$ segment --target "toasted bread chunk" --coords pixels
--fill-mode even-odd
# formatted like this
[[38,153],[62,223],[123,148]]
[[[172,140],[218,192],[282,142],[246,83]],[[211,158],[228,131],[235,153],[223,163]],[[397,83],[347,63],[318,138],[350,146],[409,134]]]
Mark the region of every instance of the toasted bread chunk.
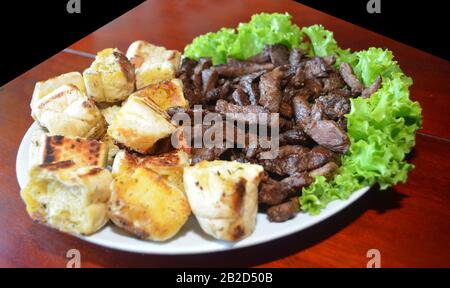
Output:
[[171,185],[178,187],[182,191],[184,191],[183,180],[183,168],[189,166],[189,158],[188,154],[180,150],[153,156],[146,156],[135,153],[131,153],[125,150],[121,150],[116,155],[112,169],[113,175],[130,174],[139,167],[147,168],[158,174]]
[[46,80],[44,81],[40,81],[36,83],[34,91],[32,97],[31,108],[33,105],[33,103],[41,99],[58,88],[62,86],[68,84],[76,85],[81,92],[86,93],[86,89],[82,75],[78,72],[69,72]]
[[103,135],[106,129],[106,124],[100,111],[92,100],[91,100],[75,85],[64,85],[58,88],[33,104],[32,111],[33,118],[43,127],[47,129],[50,134],[57,135],[84,137],[92,139],[97,139]]
[[107,124],[107,125],[111,125],[112,121],[119,111],[121,107],[122,106],[117,105],[113,105],[99,110],[101,111],[101,112],[104,117]]
[[108,132],[112,138],[119,147],[124,146],[132,150],[145,154],[150,152],[153,146],[157,141],[170,135],[176,130],[176,126],[171,123],[168,114],[159,108],[159,106],[151,100],[147,98],[132,96],[124,104],[113,120],[108,130]]
[[135,90],[135,80],[134,67],[129,61],[123,53],[116,49],[109,48],[103,50],[98,53],[95,60],[88,69],[83,72],[83,75],[87,90],[87,93],[90,98],[97,102],[116,102],[124,100]]
[[186,222],[190,214],[190,208],[187,200],[182,190],[166,181],[159,174],[148,168],[138,168],[130,173],[126,173],[115,175],[112,187],[112,192],[109,204],[109,217],[116,225],[142,239],[158,241],[164,241],[174,236]]
[[147,42],[139,40],[132,43],[129,47],[126,54],[135,68],[136,78],[136,86],[138,90],[150,84],[165,80],[174,79],[180,64],[181,54],[179,51],[173,50],[169,50],[163,47],[156,46]]
[[107,156],[107,164],[108,166],[112,166],[114,159],[116,155],[119,151],[120,150],[118,146],[114,144],[114,143],[111,137],[108,133],[104,133],[106,134],[99,140],[105,145],[106,145],[108,153]]
[[191,208],[201,227],[206,233],[218,239],[229,241],[237,241],[246,237],[252,233],[256,222],[257,206],[258,206],[257,199],[258,186],[262,176],[263,171],[263,167],[255,164],[241,163],[234,161],[217,161],[202,161],[195,165],[184,169],[184,186]]
[[33,166],[30,172],[30,179],[27,185],[21,191],[21,196],[26,205],[27,211],[31,218],[36,221],[47,225],[61,231],[73,234],[88,235],[97,231],[105,225],[108,221],[107,212],[107,204],[110,194],[110,185],[112,181],[111,173],[106,169],[96,166],[89,166],[77,168],[74,162],[69,160],[61,162]]
[[182,81],[179,79],[171,79],[148,85],[132,94],[136,96],[148,98],[154,101],[162,110],[166,110],[171,107],[189,107],[188,101],[184,98]]
[[73,160],[77,167],[92,166],[106,167],[107,161],[108,149],[107,145],[99,141],[85,138],[43,134],[39,139],[36,139],[30,149],[36,150],[31,153],[35,157],[29,162],[33,165],[48,164],[62,161]]

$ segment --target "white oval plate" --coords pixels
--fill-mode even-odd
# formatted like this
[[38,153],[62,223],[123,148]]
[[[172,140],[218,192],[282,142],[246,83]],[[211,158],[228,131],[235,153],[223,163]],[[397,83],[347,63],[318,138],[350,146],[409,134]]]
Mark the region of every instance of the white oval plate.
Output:
[[[229,243],[216,240],[202,232],[195,218],[192,215],[189,220],[175,237],[168,241],[160,242],[143,241],[135,238],[111,224],[109,224],[101,230],[93,235],[80,238],[86,241],[107,247],[125,251],[152,254],[190,254],[214,252],[251,246],[286,236],[307,228],[335,214],[351,204],[370,189],[367,187],[354,192],[349,199],[344,201],[338,200],[332,202],[318,216],[311,216],[305,213],[299,213],[294,219],[281,223],[272,223],[267,220],[266,215],[258,212],[256,228],[252,235],[236,243]],[[16,163],[16,171],[18,180],[20,187],[24,187],[28,180],[29,148],[32,134],[38,129],[38,125],[34,122],[23,138],[19,148]]]

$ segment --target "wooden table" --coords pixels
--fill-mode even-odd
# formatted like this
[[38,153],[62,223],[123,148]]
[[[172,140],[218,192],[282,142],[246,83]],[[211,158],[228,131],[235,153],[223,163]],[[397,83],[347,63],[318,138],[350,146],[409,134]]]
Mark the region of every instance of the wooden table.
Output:
[[[381,263],[382,267],[403,266],[450,266],[450,187],[450,130],[448,126],[450,122],[450,63],[446,61],[317,11],[293,2],[276,0],[254,0],[250,1],[228,0],[216,5],[211,1],[148,1],[71,46],[69,52],[61,52],[0,88],[0,134],[2,138],[0,153],[0,267],[15,267],[65,267],[67,262],[66,253],[70,248],[80,249],[82,267],[91,267],[234,266],[283,267],[336,267],[340,266],[365,267],[368,260],[366,254],[369,249],[376,248],[381,252]],[[412,97],[420,102],[423,108],[424,125],[417,137],[417,145],[410,158],[416,167],[410,174],[408,182],[383,192],[373,189],[357,202],[334,217],[306,230],[281,239],[253,247],[228,252],[191,256],[157,256],[126,253],[96,246],[33,223],[26,214],[24,205],[19,196],[19,187],[16,179],[15,162],[18,147],[22,137],[32,122],[29,105],[35,82],[67,71],[81,71],[89,65],[92,59],[75,54],[72,50],[93,53],[107,47],[116,47],[125,51],[131,42],[138,39],[180,50],[198,34],[216,30],[223,26],[234,27],[241,21],[248,21],[251,14],[262,12],[289,12],[297,24],[302,26],[320,23],[332,31],[342,47],[361,49],[371,46],[386,47],[392,50],[405,72],[413,78],[415,83],[411,91]]]

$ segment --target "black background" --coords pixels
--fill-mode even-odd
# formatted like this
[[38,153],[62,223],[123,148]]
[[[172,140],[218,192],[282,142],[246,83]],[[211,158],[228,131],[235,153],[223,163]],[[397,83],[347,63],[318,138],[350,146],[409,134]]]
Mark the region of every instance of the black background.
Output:
[[450,56],[448,44],[448,32],[450,16],[447,7],[449,2],[444,0],[429,0],[423,1],[401,0],[380,0],[381,6],[381,13],[376,13],[372,14],[368,13],[366,7],[369,0],[295,0],[298,2],[324,12],[358,25],[419,49],[430,53],[445,59],[449,60]]
[[66,48],[75,42],[140,4],[144,0],[81,0],[81,14],[69,14],[65,8],[69,0],[2,0],[0,4],[0,35],[1,39],[0,70],[0,86],[60,51]]
[[[67,0],[34,0],[28,1],[12,0],[0,2],[1,55],[0,59],[0,86],[5,83],[104,25],[143,2],[142,0],[81,0],[81,14],[69,14],[66,10]],[[423,1],[391,0],[381,0],[381,14],[369,14],[366,10],[367,0],[297,0],[301,3],[333,15],[431,53],[446,59],[450,59],[446,32],[448,17],[444,5],[445,1],[431,0]],[[220,5],[220,1],[211,1],[211,5]]]

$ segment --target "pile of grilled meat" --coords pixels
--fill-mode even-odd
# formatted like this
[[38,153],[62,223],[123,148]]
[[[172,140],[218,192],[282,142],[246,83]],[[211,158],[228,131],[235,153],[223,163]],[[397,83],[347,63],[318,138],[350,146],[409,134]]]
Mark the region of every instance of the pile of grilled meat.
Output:
[[[193,105],[202,105],[201,111],[203,115],[213,112],[224,116],[228,113],[239,113],[234,120],[249,123],[255,119],[248,113],[279,113],[279,155],[273,160],[261,159],[260,154],[263,150],[259,147],[245,148],[193,148],[192,155],[194,164],[202,160],[211,160],[220,159],[256,163],[264,166],[265,174],[259,188],[259,198],[260,208],[266,210],[270,221],[281,222],[291,218],[299,211],[298,197],[302,188],[311,184],[314,178],[321,175],[329,178],[338,167],[340,156],[349,149],[349,141],[346,131],[346,119],[344,115],[350,112],[350,97],[368,97],[381,86],[381,77],[377,78],[369,87],[365,88],[354,74],[349,63],[341,63],[338,70],[334,68],[336,60],[334,56],[309,58],[300,48],[290,50],[281,44],[266,46],[262,52],[244,61],[229,59],[226,64],[213,66],[211,60],[204,58],[197,61],[185,58],[182,62],[178,77],[183,81],[185,97],[190,101],[191,109],[171,108],[168,112],[172,115],[178,112],[186,112],[192,116],[194,112]],[[210,127],[202,127],[204,133]]]

